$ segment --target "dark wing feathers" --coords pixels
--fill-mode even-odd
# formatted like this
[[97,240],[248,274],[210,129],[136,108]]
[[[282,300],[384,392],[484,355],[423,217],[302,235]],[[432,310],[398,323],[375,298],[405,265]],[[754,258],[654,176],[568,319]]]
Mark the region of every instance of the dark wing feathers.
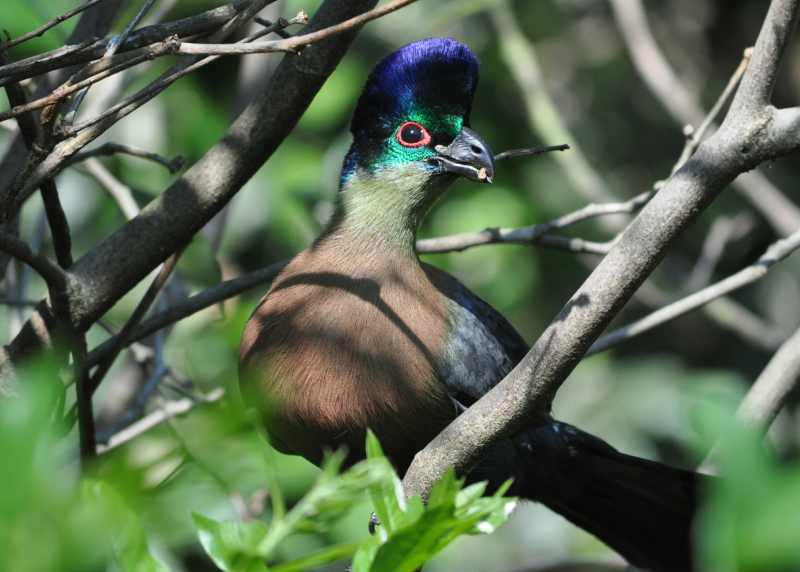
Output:
[[498,383],[527,353],[529,346],[513,327],[501,314],[447,273],[428,265],[424,265],[426,272],[441,293],[446,296],[449,316],[449,328],[438,366],[441,379],[454,398],[465,405],[470,405]]

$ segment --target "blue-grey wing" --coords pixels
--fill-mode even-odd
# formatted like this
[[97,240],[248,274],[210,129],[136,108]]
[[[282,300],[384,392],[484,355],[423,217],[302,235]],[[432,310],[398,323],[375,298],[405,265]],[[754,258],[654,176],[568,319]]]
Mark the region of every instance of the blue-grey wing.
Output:
[[449,331],[441,353],[438,368],[441,379],[455,399],[465,405],[471,404],[502,380],[527,353],[529,346],[509,322],[496,310],[447,273],[425,264],[426,272],[445,296],[449,315]]

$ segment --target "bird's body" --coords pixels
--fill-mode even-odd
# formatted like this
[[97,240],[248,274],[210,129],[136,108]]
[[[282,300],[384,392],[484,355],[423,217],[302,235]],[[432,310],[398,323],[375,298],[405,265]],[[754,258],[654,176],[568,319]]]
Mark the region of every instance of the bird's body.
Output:
[[[406,46],[383,61],[371,75],[353,118],[354,143],[345,161],[335,215],[315,243],[295,257],[280,274],[248,323],[241,347],[242,387],[259,407],[274,446],[319,464],[326,449],[346,446],[352,462],[362,457],[366,430],[373,429],[398,471],[404,472],[415,455],[458,414],[506,376],[525,354],[529,346],[499,313],[447,273],[420,262],[414,250],[416,230],[423,215],[457,175],[490,182],[494,167],[488,146],[466,127],[477,78],[477,62],[467,48],[455,41],[433,39]],[[602,538],[635,564],[658,570],[686,570],[689,565],[689,531],[695,505],[696,476],[619,453],[602,441],[545,415],[517,436],[495,444],[469,478],[489,480],[492,487],[513,476],[515,494],[540,501]]]
[[463,409],[499,381],[527,351],[523,340],[501,316],[447,273],[420,262],[414,251],[415,232],[399,231],[397,209],[379,221],[363,227],[355,214],[335,221],[313,245],[302,252],[281,272],[255,312],[243,338],[242,351],[244,369],[258,371],[273,404],[266,416],[269,432],[278,447],[320,462],[324,450],[346,445],[353,458],[360,458],[367,427],[374,430],[399,471],[405,469],[416,451],[422,448]]

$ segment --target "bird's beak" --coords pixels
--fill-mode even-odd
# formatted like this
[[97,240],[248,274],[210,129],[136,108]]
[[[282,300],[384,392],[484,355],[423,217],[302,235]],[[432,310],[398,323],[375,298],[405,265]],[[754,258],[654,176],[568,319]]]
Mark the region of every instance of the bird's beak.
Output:
[[494,161],[493,154],[487,143],[476,133],[469,128],[464,127],[455,139],[448,146],[437,145],[435,149],[438,155],[431,160],[438,164],[442,171],[462,176],[478,182],[491,183],[494,176]]

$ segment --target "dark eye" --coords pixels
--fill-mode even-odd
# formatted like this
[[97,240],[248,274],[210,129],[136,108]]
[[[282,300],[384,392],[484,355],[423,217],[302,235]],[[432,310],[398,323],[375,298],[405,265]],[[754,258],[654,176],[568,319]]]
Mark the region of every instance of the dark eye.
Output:
[[428,131],[421,124],[411,121],[407,121],[400,125],[396,133],[396,138],[401,145],[414,148],[426,145],[431,142],[431,137]]

